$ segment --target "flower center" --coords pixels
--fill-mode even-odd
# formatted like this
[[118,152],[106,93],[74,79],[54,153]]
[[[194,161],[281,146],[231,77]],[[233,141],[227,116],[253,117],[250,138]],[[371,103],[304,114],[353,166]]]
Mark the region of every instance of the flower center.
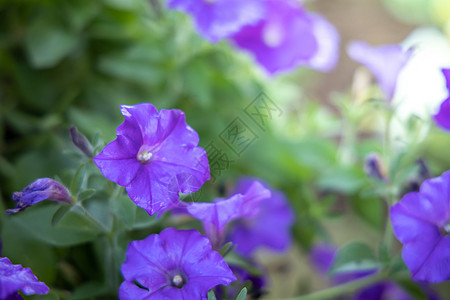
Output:
[[266,45],[273,48],[280,46],[280,45],[283,41],[283,33],[282,29],[279,24],[278,24],[274,22],[274,24],[266,25],[263,30],[263,40]]
[[137,155],[136,157],[139,162],[144,165],[148,164],[152,160],[153,154],[150,150],[151,150],[149,146],[145,145],[143,145],[139,150]]
[[446,224],[443,228],[443,231],[444,235],[450,235],[450,223]]
[[178,274],[174,276],[171,281],[172,281],[172,286],[179,288],[182,288],[185,284],[186,283],[184,279],[181,275]]

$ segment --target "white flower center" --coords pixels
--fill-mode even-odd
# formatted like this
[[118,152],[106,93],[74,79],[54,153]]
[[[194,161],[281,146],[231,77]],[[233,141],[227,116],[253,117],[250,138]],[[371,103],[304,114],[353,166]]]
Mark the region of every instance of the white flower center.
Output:
[[274,24],[269,24],[264,27],[263,32],[263,40],[266,45],[273,48],[280,46],[283,41],[284,37],[283,34],[283,30],[279,24],[275,22],[272,23]]
[[448,235],[450,235],[450,223],[448,223],[448,224],[444,226],[444,232]]
[[151,152],[146,151],[142,151],[137,154],[137,159],[140,163],[144,165],[148,163],[151,159],[153,155]]
[[183,277],[180,275],[179,274],[175,275],[172,279],[172,282],[173,286],[178,287],[176,288],[180,288],[183,287],[185,283]]

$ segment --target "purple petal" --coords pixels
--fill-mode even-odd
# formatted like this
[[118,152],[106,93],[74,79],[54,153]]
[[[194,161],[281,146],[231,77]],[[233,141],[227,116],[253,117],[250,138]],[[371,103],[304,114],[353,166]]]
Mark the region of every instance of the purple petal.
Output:
[[318,43],[314,33],[314,22],[296,1],[286,0],[265,0],[267,14],[263,20],[254,25],[248,25],[232,36],[233,41],[238,47],[248,51],[253,54],[258,63],[266,69],[270,74],[295,68],[301,62],[308,61],[314,57],[318,50]]
[[238,31],[245,25],[252,24],[261,19],[265,13],[264,10],[263,1],[259,0],[217,0],[213,1],[197,0],[172,0],[168,2],[170,8],[179,10],[191,15],[195,21],[197,29],[202,36],[211,42],[215,42],[232,34]]
[[227,199],[216,199],[216,202],[212,203],[193,203],[187,207],[187,211],[194,217],[202,221],[206,233],[215,248],[219,247],[223,239],[225,227],[229,222],[239,217],[243,206],[243,195],[239,194],[236,194]]
[[437,114],[433,116],[434,122],[435,120],[436,125],[442,129],[450,131],[450,98],[447,98],[447,99],[443,101]]
[[271,192],[269,189],[265,188],[263,184],[255,180],[246,188],[247,191],[243,193],[243,203],[242,210],[240,213],[240,217],[246,218],[250,218],[255,216],[259,214],[261,201],[262,201],[271,197]]
[[14,295],[20,290],[26,295],[39,294],[45,294],[50,290],[43,282],[39,282],[36,276],[32,272],[30,268],[24,268],[20,265],[13,265],[7,257],[0,257],[0,299],[7,299],[9,296]]
[[337,249],[336,247],[331,245],[325,244],[319,244],[314,246],[313,246],[310,253],[310,257],[312,262],[315,267],[319,272],[321,276],[326,276],[327,273],[332,265]]
[[149,165],[145,166],[141,166],[136,176],[130,184],[126,188],[129,197],[140,207],[147,211],[151,215],[152,215],[158,212],[160,214],[166,210],[179,206],[179,199],[178,190],[170,189],[168,188],[173,178],[172,174],[165,172],[162,166],[155,163],[150,167]]
[[307,66],[313,69],[324,72],[328,72],[332,70],[336,65],[339,59],[339,55],[340,39],[339,33],[335,27],[330,23],[322,16],[318,14],[311,13],[309,16],[313,22],[314,25],[313,30],[314,34],[318,43],[318,49],[314,56],[309,60],[304,62]]
[[424,181],[419,192],[415,192],[407,194],[396,204],[392,206],[390,212],[394,233],[398,240],[403,243],[402,256],[408,268],[411,271],[413,280],[420,280],[430,282],[438,282],[450,279],[450,237],[448,228],[450,223],[449,188],[450,174],[448,170],[439,177],[434,178]]
[[397,79],[400,72],[411,57],[412,51],[408,51],[404,52],[400,45],[388,45],[376,47],[372,47],[366,43],[359,41],[350,43],[348,49],[348,53],[351,58],[367,67],[373,74],[376,78],[381,89],[388,101],[391,101],[394,95]]
[[[294,221],[294,215],[292,210],[289,205],[287,200],[281,192],[275,190],[271,190],[271,197],[262,199],[259,205],[259,212],[254,217],[246,218],[242,218],[238,220],[230,231],[229,235],[229,239],[236,244],[236,251],[245,256],[251,255],[258,247],[266,247],[279,252],[284,251],[290,246],[292,238],[291,237],[290,228]],[[242,180],[237,184],[238,188],[237,190],[242,192],[252,181],[248,178]]]
[[136,158],[140,146],[137,145],[125,136],[119,135],[116,140],[110,143],[94,158],[94,162],[99,169],[101,170],[103,175],[108,179],[122,186],[127,186],[134,180],[137,175],[139,170],[142,166]]
[[442,69],[442,72],[446,80],[446,86],[449,91],[450,89],[450,69]]

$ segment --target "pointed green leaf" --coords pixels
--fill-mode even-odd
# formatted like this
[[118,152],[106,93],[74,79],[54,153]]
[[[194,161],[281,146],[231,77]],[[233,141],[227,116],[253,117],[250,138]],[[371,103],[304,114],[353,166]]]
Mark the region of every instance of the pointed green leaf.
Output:
[[245,286],[240,292],[236,298],[236,300],[245,300],[245,299],[247,295],[247,289]]

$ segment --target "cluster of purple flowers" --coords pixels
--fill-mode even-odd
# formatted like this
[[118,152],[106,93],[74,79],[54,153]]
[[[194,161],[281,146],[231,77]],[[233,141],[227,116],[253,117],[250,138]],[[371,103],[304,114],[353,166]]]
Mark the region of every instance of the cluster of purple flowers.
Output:
[[[158,111],[152,104],[145,103],[132,106],[120,106],[124,121],[117,129],[117,138],[106,146],[93,160],[106,178],[125,188],[131,200],[152,215],[158,215],[176,208],[201,221],[206,236],[195,230],[179,230],[170,228],[129,244],[122,270],[124,280],[119,289],[119,299],[194,299],[205,298],[209,290],[219,285],[228,285],[239,278],[243,280],[249,279],[261,287],[266,281],[261,278],[250,278],[250,274],[237,266],[229,266],[218,251],[228,242],[234,244],[237,253],[251,261],[253,253],[261,248],[277,251],[286,251],[291,243],[290,229],[294,222],[294,215],[284,194],[255,178],[241,178],[229,197],[203,203],[185,203],[180,201],[180,194],[195,193],[210,177],[209,167],[206,150],[198,146],[199,136],[186,122],[184,113],[176,109]],[[338,60],[339,36],[335,28],[320,15],[307,12],[297,1],[291,0],[169,0],[169,6],[193,15],[199,33],[212,42],[227,38],[236,46],[253,54],[256,60],[271,74],[301,66],[306,66],[323,71],[330,71]],[[424,181],[419,192],[408,193],[389,210],[395,236],[403,243],[402,256],[415,281],[440,282],[450,279],[450,170],[439,177]],[[412,50],[405,51],[398,45],[390,45],[373,48],[362,42],[353,42],[348,49],[349,56],[367,67],[374,75],[387,101],[393,100],[398,76],[411,57]],[[19,289],[24,295],[48,293],[48,287],[34,276],[30,269],[11,264],[8,258],[0,258],[0,299],[20,299]],[[41,178],[32,183],[23,190],[12,195],[17,207],[6,211],[9,215],[19,212],[34,204],[49,199],[72,204],[72,197],[64,186],[50,178]],[[381,299],[386,295],[400,299],[410,299],[408,295],[392,282],[384,281],[359,292],[353,299]],[[327,247],[314,250],[313,260],[324,273],[332,263],[335,249]],[[439,127],[450,130],[450,98],[446,98],[434,118]],[[340,275],[332,278],[336,284],[366,276],[378,270],[371,270],[366,272]],[[450,90],[450,69],[444,69],[443,72]],[[84,147],[86,156],[92,156],[92,148]],[[84,145],[84,141],[77,139],[77,144]]]
[[339,49],[339,35],[336,29],[323,17],[317,14],[307,12],[297,0],[253,0],[249,1],[227,0],[206,1],[202,0],[170,0],[169,7],[192,15],[199,33],[208,40],[212,42],[227,38],[237,47],[251,53],[259,64],[270,74],[291,70],[299,66],[305,66],[322,71],[329,71],[337,64]]
[[150,214],[161,213],[174,208],[181,208],[194,217],[202,221],[207,238],[202,236],[196,231],[181,231],[171,228],[166,229],[158,235],[152,235],[141,241],[131,242],[127,252],[127,259],[122,268],[125,280],[120,289],[120,299],[141,299],[147,297],[165,297],[183,299],[195,299],[206,296],[208,290],[219,284],[226,285],[237,279],[217,251],[225,241],[231,241],[237,245],[236,250],[243,255],[248,256],[261,246],[280,251],[287,249],[291,240],[289,232],[294,218],[287,201],[280,192],[268,189],[265,185],[254,179],[244,179],[238,183],[235,193],[229,199],[217,199],[212,203],[182,203],[179,199],[180,193],[191,193],[197,191],[209,177],[209,168],[205,150],[198,146],[198,134],[186,124],[184,114],[178,110],[162,110],[158,112],[152,104],[141,104],[133,106],[122,106],[122,112],[126,121],[117,128],[117,138],[106,146],[101,153],[94,157],[94,161],[105,177],[125,187],[131,199]]

